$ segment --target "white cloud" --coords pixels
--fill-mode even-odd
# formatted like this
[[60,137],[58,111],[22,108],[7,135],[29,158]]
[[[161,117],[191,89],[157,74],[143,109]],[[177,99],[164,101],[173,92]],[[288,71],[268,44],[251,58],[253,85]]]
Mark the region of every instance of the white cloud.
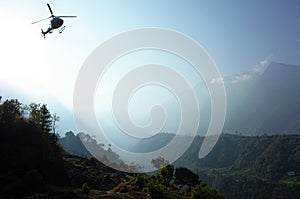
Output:
[[252,78],[252,74],[250,73],[244,73],[239,75],[235,75],[231,78],[231,82],[234,83],[239,83],[239,82],[248,80]]
[[265,71],[269,64],[271,59],[272,55],[263,60],[259,61],[259,63],[254,65],[250,71],[241,74],[233,75],[234,76],[230,77],[231,83],[238,83],[244,81],[246,81],[253,78],[253,77],[258,75],[262,75],[264,71]]
[[258,75],[260,75],[265,71],[269,64],[272,57],[272,55],[265,59],[258,62],[258,64],[256,64],[247,72],[243,72],[245,73],[238,74],[223,78],[223,77],[214,78],[209,82],[212,84],[220,84],[225,82],[223,81],[227,81],[231,83],[237,83],[249,80]]
[[272,55],[266,58],[266,59],[261,61],[257,64],[253,66],[252,71],[252,73],[261,75],[266,69],[268,66],[270,62],[270,60],[272,56]]
[[215,78],[211,79],[210,83],[213,84],[217,84],[224,83],[224,79],[221,77],[217,77],[219,78]]

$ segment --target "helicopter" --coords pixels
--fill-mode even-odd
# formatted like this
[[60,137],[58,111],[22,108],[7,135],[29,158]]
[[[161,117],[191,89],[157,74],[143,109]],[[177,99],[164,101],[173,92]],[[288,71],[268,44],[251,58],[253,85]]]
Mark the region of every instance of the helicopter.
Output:
[[[62,26],[64,22],[62,18],[75,18],[78,16],[56,16],[54,15],[52,10],[49,4],[47,4],[48,7],[51,14],[51,16],[40,20],[32,23],[33,24],[52,18],[50,21],[50,25],[48,29],[45,31],[44,32],[42,28],[41,31],[42,35],[45,39],[45,35],[48,33],[50,34],[52,33],[54,29],[56,29],[60,28],[58,33],[62,33],[65,28],[65,26]],[[63,27],[61,28],[59,27]]]

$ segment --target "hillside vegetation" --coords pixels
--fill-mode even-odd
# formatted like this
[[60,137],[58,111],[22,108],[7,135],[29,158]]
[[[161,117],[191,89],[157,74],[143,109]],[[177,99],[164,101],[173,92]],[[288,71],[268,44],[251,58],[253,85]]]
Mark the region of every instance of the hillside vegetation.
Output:
[[[114,170],[106,166],[94,158],[76,156],[70,154],[61,148],[58,142],[58,137],[55,131],[56,122],[60,119],[55,115],[52,115],[45,105],[35,104],[25,105],[16,100],[6,100],[0,106],[0,153],[1,157],[0,176],[0,198],[11,199],[86,199],[109,198],[211,198],[221,199],[224,198],[220,193],[203,182],[199,180],[199,176],[186,168],[175,168],[170,165],[166,166],[155,174],[149,175],[126,173]],[[184,186],[188,187],[183,190]]]
[[[266,198],[270,197],[281,198],[298,198],[300,194],[300,135],[285,135],[243,136],[236,133],[235,135],[231,134],[222,134],[217,143],[209,155],[202,159],[198,159],[198,153],[204,137],[196,137],[189,149],[174,163],[175,167],[186,167],[199,174],[201,179],[221,192],[227,198]],[[157,135],[148,143],[145,139],[133,147],[133,151],[144,151],[142,152],[152,151],[160,147],[163,143],[167,143],[175,136],[172,134],[162,133]],[[69,135],[61,139],[63,148],[72,146],[72,139],[76,143],[80,142],[79,136]],[[77,151],[80,155],[85,151]],[[65,145],[68,141],[69,145]]]
[[187,167],[199,174],[201,178],[217,189],[228,198],[263,198],[269,196],[273,196],[277,198],[298,198],[300,195],[300,135],[244,136],[237,135],[223,134],[209,155],[202,159],[198,159],[198,153],[203,139],[199,137],[195,140],[189,149],[180,159],[175,162],[175,165]]

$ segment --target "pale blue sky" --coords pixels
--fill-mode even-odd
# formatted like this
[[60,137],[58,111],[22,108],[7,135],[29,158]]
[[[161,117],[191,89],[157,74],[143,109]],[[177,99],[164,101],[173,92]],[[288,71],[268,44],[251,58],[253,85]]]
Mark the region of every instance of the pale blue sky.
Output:
[[[104,41],[109,38],[120,33],[134,29],[146,27],[158,27],[176,30],[192,38],[201,44],[208,52],[218,67],[222,75],[226,76],[247,71],[261,61],[268,59],[289,64],[300,64],[300,0],[281,1],[277,0],[261,0],[245,1],[231,0],[227,1],[175,0],[153,0],[149,1],[133,0],[120,1],[122,0],[91,1],[51,0],[47,1],[29,0],[24,2],[13,0],[0,0],[0,20],[1,24],[0,39],[0,66],[1,70],[0,81],[17,86],[31,94],[56,98],[68,107],[72,108],[73,87],[80,67],[91,51]],[[65,19],[66,28],[62,35],[56,32],[47,36],[45,40],[40,37],[40,28],[47,29],[49,21],[32,25],[31,22],[47,17],[49,13],[46,3],[50,4],[55,15],[77,15],[78,19]]]

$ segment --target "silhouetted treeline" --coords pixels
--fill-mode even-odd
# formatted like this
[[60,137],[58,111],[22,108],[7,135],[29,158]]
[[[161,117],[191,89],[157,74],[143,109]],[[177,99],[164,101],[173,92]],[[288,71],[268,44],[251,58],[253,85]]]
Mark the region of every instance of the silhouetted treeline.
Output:
[[[154,175],[133,174],[117,171],[106,166],[95,158],[84,158],[69,154],[62,150],[58,144],[58,139],[55,133],[55,127],[58,117],[51,114],[46,105],[35,104],[33,103],[28,106],[21,103],[17,100],[6,100],[0,106],[0,156],[1,160],[0,169],[0,198],[7,199],[39,199],[44,198],[48,199],[52,198],[61,199],[113,198],[192,198],[223,199],[223,197],[219,192],[200,181],[198,175],[185,168],[175,168],[169,164]],[[96,143],[89,147],[104,154],[104,157],[109,154],[113,154],[113,157],[118,157],[110,149],[104,150],[101,144],[99,145],[87,134],[78,134],[88,140]],[[67,134],[66,144],[71,144],[69,148],[75,147],[69,141],[75,141],[80,144],[80,138],[76,137],[73,133],[69,132]],[[181,188],[188,185],[188,189]]]
[[47,108],[46,105],[35,104],[33,103],[28,106],[21,103],[17,100],[13,99],[11,100],[7,100],[0,104],[0,156],[1,160],[0,169],[0,198],[20,198],[31,193],[36,193],[43,192],[46,184],[64,185],[68,183],[68,179],[66,174],[65,167],[62,156],[61,149],[57,143],[57,137],[53,131],[55,123],[58,119],[55,115],[53,116]]

